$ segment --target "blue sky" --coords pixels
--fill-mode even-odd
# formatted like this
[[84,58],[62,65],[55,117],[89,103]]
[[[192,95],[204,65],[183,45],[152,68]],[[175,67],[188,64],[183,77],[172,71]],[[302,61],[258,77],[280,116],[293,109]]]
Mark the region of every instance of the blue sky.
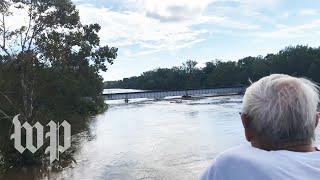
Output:
[[79,10],[82,23],[99,23],[102,27],[100,34],[102,43],[119,48],[119,55],[115,62],[106,73],[101,73],[105,80],[116,80],[132,76],[140,75],[142,72],[160,67],[168,67],[177,66],[189,59],[198,61],[200,66],[205,62],[216,59],[229,60],[235,60],[247,56],[265,55],[269,53],[275,53],[287,46],[300,44],[316,47],[320,45],[320,2],[315,0],[198,0],[73,0]]

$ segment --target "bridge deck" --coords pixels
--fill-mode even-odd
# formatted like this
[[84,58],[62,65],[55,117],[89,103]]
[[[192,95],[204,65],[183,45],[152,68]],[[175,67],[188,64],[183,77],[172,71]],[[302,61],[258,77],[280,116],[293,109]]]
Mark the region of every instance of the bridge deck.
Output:
[[194,89],[184,90],[164,91],[146,91],[140,92],[120,93],[105,94],[103,95],[105,99],[106,100],[110,100],[129,99],[144,98],[157,99],[161,99],[166,97],[179,96],[189,96],[210,95],[221,95],[236,94],[240,94],[245,92],[246,87],[230,87],[228,88],[222,88],[202,89]]

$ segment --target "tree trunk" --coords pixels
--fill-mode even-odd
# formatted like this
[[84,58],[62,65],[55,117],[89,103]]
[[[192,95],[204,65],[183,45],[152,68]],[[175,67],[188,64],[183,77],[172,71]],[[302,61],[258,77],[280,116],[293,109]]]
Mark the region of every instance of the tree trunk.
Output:
[[[34,111],[34,104],[33,106],[34,100],[34,84],[33,80],[31,80],[30,76],[27,75],[27,70],[26,66],[22,65],[25,66],[22,68],[21,75],[21,83],[22,93],[23,111],[25,112],[23,112],[26,119],[26,120],[31,122],[32,120],[33,115]],[[29,73],[30,75],[30,72]]]

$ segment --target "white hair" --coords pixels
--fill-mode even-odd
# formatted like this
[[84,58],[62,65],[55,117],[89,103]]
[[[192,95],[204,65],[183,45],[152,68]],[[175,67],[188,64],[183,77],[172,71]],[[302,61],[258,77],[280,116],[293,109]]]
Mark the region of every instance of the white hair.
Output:
[[319,103],[319,87],[314,83],[304,78],[298,78],[282,74],[274,74],[262,78],[258,81],[253,83],[246,91],[243,100],[243,113],[247,115],[257,133],[268,140],[273,143],[306,141],[312,141],[315,132],[317,108]]

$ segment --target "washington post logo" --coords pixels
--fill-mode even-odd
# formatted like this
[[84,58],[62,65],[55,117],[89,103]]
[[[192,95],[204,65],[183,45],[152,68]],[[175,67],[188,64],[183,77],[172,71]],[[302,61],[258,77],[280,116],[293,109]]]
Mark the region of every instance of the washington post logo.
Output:
[[[13,118],[14,132],[9,139],[14,139],[14,145],[15,149],[22,153],[27,149],[34,154],[41,146],[42,148],[44,140],[43,136],[44,128],[38,121],[32,126],[26,121],[22,126],[18,118],[19,116],[18,114]],[[49,154],[50,162],[51,163],[56,160],[59,160],[59,153],[65,152],[71,145],[71,125],[67,121],[63,121],[61,124],[50,121],[47,125],[50,130],[45,134],[45,138],[49,138],[50,144],[45,150],[45,154]],[[23,127],[26,133],[26,144],[24,148],[21,144],[21,133]],[[59,140],[59,131],[62,126],[63,128],[63,145],[60,145]],[[36,146],[33,145],[33,131],[34,127],[36,131],[36,140],[37,138]]]

